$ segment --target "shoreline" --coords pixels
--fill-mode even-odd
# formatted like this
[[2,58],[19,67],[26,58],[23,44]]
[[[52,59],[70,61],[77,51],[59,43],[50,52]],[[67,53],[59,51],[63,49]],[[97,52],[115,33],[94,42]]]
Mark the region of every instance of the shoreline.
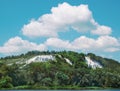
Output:
[[46,86],[41,86],[37,87],[31,86],[16,86],[18,87],[8,88],[1,88],[0,90],[110,90],[114,89],[119,90],[120,88],[104,87],[85,87],[71,86],[48,86],[50,87]]

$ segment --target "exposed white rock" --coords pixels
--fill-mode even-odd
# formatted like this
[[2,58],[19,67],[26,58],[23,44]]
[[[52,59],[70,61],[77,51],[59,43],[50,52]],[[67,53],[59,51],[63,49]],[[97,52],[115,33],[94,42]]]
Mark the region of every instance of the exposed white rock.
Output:
[[57,56],[60,58],[62,58],[62,56],[60,55]]
[[102,65],[101,64],[97,62],[92,60],[92,59],[89,58],[91,57],[86,56],[85,59],[88,66],[89,67],[93,68],[94,69],[98,68],[102,68]]
[[65,58],[64,58],[68,64],[72,65],[72,63],[69,59]]
[[45,62],[51,60],[55,60],[55,57],[52,55],[38,55],[40,56],[36,56],[26,61],[26,64],[29,64],[33,62]]

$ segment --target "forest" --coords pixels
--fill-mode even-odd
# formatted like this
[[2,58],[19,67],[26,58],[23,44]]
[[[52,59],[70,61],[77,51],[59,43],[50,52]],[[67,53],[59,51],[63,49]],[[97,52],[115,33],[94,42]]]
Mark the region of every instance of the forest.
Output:
[[[91,53],[86,54],[82,53],[75,52],[71,51],[62,51],[58,52],[54,51],[45,51],[41,52],[37,51],[31,51],[29,52],[24,54],[13,56],[1,57],[0,60],[0,89],[75,89],[90,88],[88,87],[95,88],[120,88],[120,64],[119,62],[112,59],[100,57],[101,56],[96,56],[95,54]],[[25,65],[24,61],[25,61],[37,55],[54,55],[56,60],[44,62],[33,62],[29,64]],[[86,65],[85,56],[89,56],[91,59],[95,60],[100,63],[103,67],[104,68],[98,68],[94,69],[90,67],[88,67],[87,63]],[[65,60],[64,58],[68,58],[72,63],[72,65],[68,64]],[[19,64],[20,61],[24,62],[22,63],[24,64]],[[61,57],[58,56],[60,55]]]

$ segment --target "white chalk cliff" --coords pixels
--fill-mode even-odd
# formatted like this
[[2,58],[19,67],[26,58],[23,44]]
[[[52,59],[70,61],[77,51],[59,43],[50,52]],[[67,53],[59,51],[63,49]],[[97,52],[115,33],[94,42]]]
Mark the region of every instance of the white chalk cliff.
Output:
[[88,66],[89,67],[93,68],[94,69],[98,68],[102,68],[102,65],[101,64],[97,62],[92,60],[90,57],[86,56],[85,59]]
[[26,61],[26,64],[29,64],[33,62],[44,62],[48,61],[52,60],[50,61],[55,60],[55,57],[52,55],[38,55],[40,56],[36,56]]

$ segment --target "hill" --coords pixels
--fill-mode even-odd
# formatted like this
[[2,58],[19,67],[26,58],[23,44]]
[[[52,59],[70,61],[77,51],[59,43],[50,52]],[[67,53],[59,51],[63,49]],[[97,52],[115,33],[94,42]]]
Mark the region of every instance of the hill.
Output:
[[0,88],[3,89],[80,89],[83,87],[101,87],[105,88],[106,87],[119,88],[120,86],[120,63],[112,59],[104,58],[96,55],[92,53],[85,54],[83,53],[79,53],[71,51],[63,51],[59,52],[51,51],[52,52],[46,51],[41,52],[37,51],[32,51],[25,54],[23,54],[16,56],[8,56],[0,59]]

